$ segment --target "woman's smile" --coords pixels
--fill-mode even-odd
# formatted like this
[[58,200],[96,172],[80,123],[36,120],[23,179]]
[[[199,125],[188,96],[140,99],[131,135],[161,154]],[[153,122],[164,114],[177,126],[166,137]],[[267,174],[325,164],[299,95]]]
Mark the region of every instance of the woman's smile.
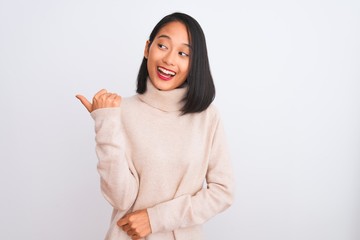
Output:
[[167,81],[172,79],[176,74],[176,72],[170,70],[163,67],[158,67],[158,74],[159,78],[161,78],[163,80]]

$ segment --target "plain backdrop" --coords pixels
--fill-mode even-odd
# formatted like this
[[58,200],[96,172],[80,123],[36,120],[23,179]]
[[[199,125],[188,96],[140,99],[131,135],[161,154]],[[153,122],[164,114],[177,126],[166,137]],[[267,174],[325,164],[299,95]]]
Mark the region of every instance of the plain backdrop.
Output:
[[216,105],[220,109],[229,141],[236,179],[236,199],[233,206],[205,224],[206,238],[212,240],[227,239],[248,240],[360,240],[360,2],[355,0],[300,0],[204,1],[184,0],[180,1],[54,0],[0,0],[0,160],[0,239],[57,240],[94,240],[103,239],[110,220],[111,207],[101,195],[96,163],[93,120],[74,96],[79,92],[90,98],[98,89],[105,88],[126,97],[135,94],[135,81],[146,41],[153,27],[163,16],[176,11],[188,13],[198,20],[206,33],[211,69],[217,89]]

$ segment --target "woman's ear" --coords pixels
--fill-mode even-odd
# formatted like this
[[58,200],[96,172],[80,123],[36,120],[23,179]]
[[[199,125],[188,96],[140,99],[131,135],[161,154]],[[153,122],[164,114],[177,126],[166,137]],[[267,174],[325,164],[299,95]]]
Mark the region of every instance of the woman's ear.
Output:
[[148,59],[150,45],[150,41],[148,40],[147,39],[144,51],[144,58],[147,59]]

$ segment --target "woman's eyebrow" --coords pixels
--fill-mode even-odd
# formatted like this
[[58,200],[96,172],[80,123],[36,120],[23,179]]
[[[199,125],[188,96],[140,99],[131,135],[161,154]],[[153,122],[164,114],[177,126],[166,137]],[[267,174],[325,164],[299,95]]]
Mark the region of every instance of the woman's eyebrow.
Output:
[[[171,40],[171,37],[167,35],[166,35],[162,34],[164,35],[160,35],[156,38],[160,39],[158,38],[165,38]],[[184,43],[182,44],[190,48],[191,50],[191,45],[187,43]]]
[[158,38],[163,38],[172,39],[167,35],[162,35],[158,36]]

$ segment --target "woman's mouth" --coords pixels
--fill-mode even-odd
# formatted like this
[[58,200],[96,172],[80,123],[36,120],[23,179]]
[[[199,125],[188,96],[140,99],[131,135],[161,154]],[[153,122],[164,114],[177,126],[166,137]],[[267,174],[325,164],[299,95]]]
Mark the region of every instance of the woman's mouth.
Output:
[[159,71],[157,71],[159,78],[161,78],[163,80],[171,80],[176,74],[176,73],[168,69],[162,67],[158,67],[157,70]]

